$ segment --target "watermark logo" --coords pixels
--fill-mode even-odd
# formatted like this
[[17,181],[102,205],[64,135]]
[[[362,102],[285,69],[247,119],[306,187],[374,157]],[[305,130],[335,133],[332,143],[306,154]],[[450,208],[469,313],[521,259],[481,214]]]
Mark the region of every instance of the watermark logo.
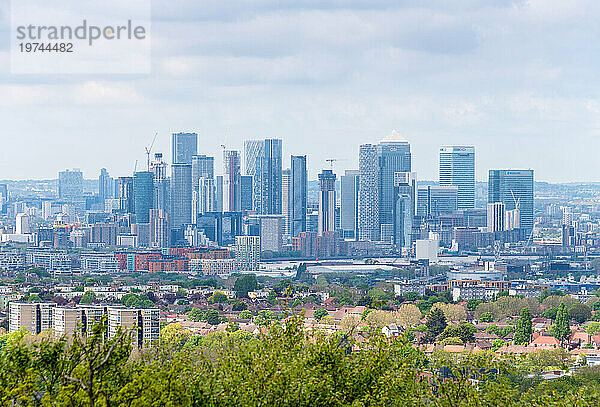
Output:
[[17,74],[148,74],[151,68],[150,0],[51,0],[11,0],[11,47],[10,52],[11,72]]

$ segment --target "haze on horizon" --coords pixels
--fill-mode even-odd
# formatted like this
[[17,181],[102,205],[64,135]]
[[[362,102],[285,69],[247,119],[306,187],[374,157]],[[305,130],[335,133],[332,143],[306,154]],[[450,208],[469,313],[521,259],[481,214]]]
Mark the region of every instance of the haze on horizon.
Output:
[[170,158],[170,133],[178,131],[196,131],[199,135],[199,153],[215,155],[220,170],[221,145],[241,150],[245,139],[282,138],[284,142],[284,166],[289,164],[289,154],[307,154],[311,180],[336,157],[335,172],[357,167],[359,144],[376,143],[395,129],[412,144],[413,169],[421,180],[437,180],[437,153],[441,144],[462,144],[476,146],[476,180],[486,180],[488,168],[534,168],[536,180],[555,182],[597,181],[597,153],[600,149],[600,61],[596,44],[599,34],[600,3],[589,0],[548,0],[508,1],[449,0],[443,3],[424,0],[276,1],[272,0],[217,2],[182,1],[153,3],[153,73],[148,76],[30,76],[9,74],[9,0],[0,0],[0,117],[3,141],[0,145],[0,179],[53,179],[61,169],[82,168],[85,178],[95,178],[103,166],[115,177],[131,174],[136,159],[140,170],[145,167],[144,149],[157,130],[160,135],[154,149]]

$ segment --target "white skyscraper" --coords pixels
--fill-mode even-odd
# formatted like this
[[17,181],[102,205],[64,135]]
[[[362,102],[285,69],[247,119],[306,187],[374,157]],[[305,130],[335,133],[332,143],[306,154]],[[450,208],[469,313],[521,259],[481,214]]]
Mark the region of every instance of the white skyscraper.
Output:
[[488,203],[487,208],[487,232],[496,232],[505,230],[505,205],[500,202],[495,202],[493,203]]
[[458,209],[469,209],[475,207],[475,151],[473,146],[441,146],[439,156],[439,184],[442,186],[454,186],[458,187]]

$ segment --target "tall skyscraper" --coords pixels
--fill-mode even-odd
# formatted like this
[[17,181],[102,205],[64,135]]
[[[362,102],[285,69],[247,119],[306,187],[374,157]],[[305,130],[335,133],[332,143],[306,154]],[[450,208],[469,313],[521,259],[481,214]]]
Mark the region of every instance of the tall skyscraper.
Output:
[[519,223],[520,227],[528,237],[532,231],[534,224],[533,214],[534,202],[534,170],[520,170],[504,169],[502,170],[489,170],[488,185],[488,204],[499,202],[503,203],[506,211],[511,211],[517,208],[520,216]]
[[133,177],[118,177],[118,195],[117,197],[119,201],[119,211],[123,213],[135,213],[134,187],[133,182]]
[[106,199],[109,199],[114,197],[115,186],[114,185],[115,183],[113,178],[109,174],[106,168],[102,168],[99,177],[98,181],[99,191],[99,197],[102,202]]
[[355,239],[358,237],[358,202],[359,180],[359,170],[346,170],[345,175],[341,175],[341,189],[340,226],[344,238]]
[[216,184],[214,178],[200,178],[198,187],[199,193],[198,214],[203,214],[209,212],[217,212],[217,203]]
[[324,232],[335,231],[335,216],[336,194],[335,184],[336,176],[331,170],[324,170],[318,175],[320,188],[319,195],[319,207],[318,230],[318,234],[321,236]]
[[225,150],[223,153],[223,212],[237,212],[241,210],[241,184],[240,159],[239,152],[232,150]]
[[[205,195],[212,192],[209,185],[210,181],[207,180],[214,180],[214,157],[210,157],[205,155],[193,155],[192,160],[192,223],[196,223],[198,213],[206,213],[206,206],[210,204],[211,197]],[[201,184],[208,187],[199,188]],[[214,187],[214,182],[212,184]]]
[[167,212],[161,209],[151,209],[149,212],[150,234],[150,247],[165,248],[170,246],[170,241],[171,229],[169,223],[169,217]]
[[152,209],[154,204],[154,173],[148,171],[135,172],[133,181],[134,193],[134,203],[137,223],[149,223],[149,217],[150,209]]
[[193,194],[192,165],[192,157],[197,154],[198,137],[196,133],[187,133],[181,132],[172,134],[172,152],[171,183],[170,187],[171,191],[171,227],[176,232],[173,236],[173,240],[178,240],[183,238],[183,231],[187,225],[192,222],[192,198]]
[[411,172],[411,159],[410,144],[405,140],[400,137],[398,133],[394,130],[392,133],[381,141],[378,146],[379,176],[379,222],[381,229],[391,230],[394,221],[393,217],[395,197],[394,192],[394,177],[397,172]]
[[223,212],[223,203],[224,199],[223,188],[224,183],[223,181],[224,177],[222,175],[220,176],[216,176],[216,183],[215,187],[216,195],[216,212]]
[[259,214],[282,214],[282,140],[278,139],[266,139],[264,140],[247,140],[244,145],[245,163],[246,174],[254,177],[254,209]]
[[290,200],[291,178],[291,169],[286,169],[282,171],[282,203],[283,225],[283,235],[290,235],[290,218],[291,220],[290,211]]
[[171,199],[170,192],[170,181],[167,176],[167,165],[163,160],[163,153],[155,153],[155,158],[151,165],[151,171],[153,175],[154,185],[153,199],[154,198],[153,208],[162,210],[168,212],[170,211],[170,203]]
[[454,186],[458,187],[458,209],[470,209],[475,207],[475,151],[473,146],[441,146],[439,156],[439,184],[442,186]]
[[415,213],[416,177],[416,173],[412,172],[396,172],[394,179],[394,196],[393,219],[393,228],[392,241],[398,250],[402,248],[411,246],[412,242],[411,235],[412,235],[413,221]]
[[380,230],[379,223],[379,169],[377,145],[365,144],[360,146],[359,151],[359,200],[358,211],[359,233],[359,240],[370,240],[375,241],[379,240],[379,234]]
[[191,164],[172,164],[171,169],[172,174],[171,181],[171,228],[178,231],[177,237],[182,238],[183,229],[187,225],[191,223],[192,217],[192,175],[191,177],[192,168]]
[[307,178],[307,157],[305,156],[291,156],[290,182],[289,199],[290,236],[295,237],[299,237],[301,232],[306,232],[307,222],[307,191],[308,187]]
[[253,207],[253,198],[254,194],[253,183],[253,177],[249,175],[242,175],[240,178],[241,185],[240,190],[241,188],[241,211],[252,211]]
[[59,200],[76,201],[80,201],[83,197],[83,176],[81,171],[77,169],[72,170],[67,170],[59,172],[58,190]]
[[197,133],[191,133],[181,132],[172,134],[172,164],[192,164],[192,156],[197,155],[198,137]]
[[214,178],[214,157],[203,155],[193,155],[192,158],[192,184],[195,191],[198,187],[200,177],[201,178],[206,178],[210,179]]

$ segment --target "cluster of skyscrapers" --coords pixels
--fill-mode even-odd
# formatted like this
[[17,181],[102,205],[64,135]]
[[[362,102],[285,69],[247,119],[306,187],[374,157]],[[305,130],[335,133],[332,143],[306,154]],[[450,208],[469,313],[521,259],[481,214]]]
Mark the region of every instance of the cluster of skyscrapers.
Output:
[[[132,177],[111,178],[105,168],[100,171],[98,196],[108,212],[120,212],[127,223],[134,224],[148,236],[148,245],[155,247],[202,243],[208,240],[220,245],[233,243],[236,236],[251,235],[258,229],[279,232],[283,240],[300,237],[303,232],[314,232],[319,236],[335,233],[340,239],[391,243],[398,249],[409,246],[423,234],[423,224],[432,224],[450,214],[477,214],[475,198],[475,149],[471,146],[441,146],[439,152],[439,182],[418,182],[412,167],[411,145],[394,131],[378,143],[360,145],[358,152],[358,170],[348,170],[338,179],[332,168],[323,170],[318,176],[318,197],[309,202],[307,156],[291,155],[289,168],[283,169],[283,144],[281,139],[246,140],[242,152],[223,148],[223,170],[217,175],[214,157],[198,153],[198,134],[186,132],[172,133],[172,152],[170,173],[161,153],[156,154],[146,170],[134,172]],[[489,170],[488,209],[482,209],[488,232],[518,229],[530,234],[533,227],[533,170]],[[59,198],[75,202],[83,198],[81,171],[64,171],[59,174]],[[274,250],[282,247],[277,236],[268,248]]]

